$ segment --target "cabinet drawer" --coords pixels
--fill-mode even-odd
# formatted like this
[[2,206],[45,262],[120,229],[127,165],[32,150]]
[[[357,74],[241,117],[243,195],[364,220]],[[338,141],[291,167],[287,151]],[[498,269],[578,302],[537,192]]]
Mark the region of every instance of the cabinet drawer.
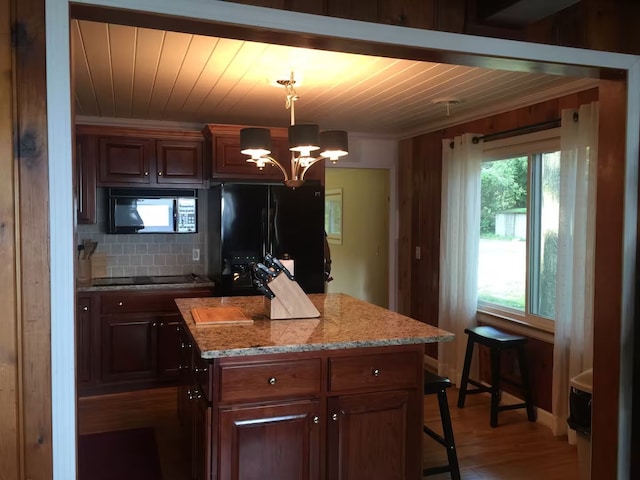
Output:
[[136,293],[122,292],[101,293],[101,313],[105,314],[120,313],[177,312],[178,310],[174,300],[177,298],[200,297],[210,295],[210,290],[190,290],[183,289],[169,292],[140,292]]
[[412,387],[419,382],[418,358],[416,352],[377,354],[329,358],[329,391],[333,392],[342,391],[369,389],[382,389],[404,387]]
[[221,365],[220,370],[220,401],[225,402],[266,400],[280,398],[306,398],[315,396],[319,393],[321,385],[321,359],[308,359],[306,360],[274,362],[254,364],[234,365]]

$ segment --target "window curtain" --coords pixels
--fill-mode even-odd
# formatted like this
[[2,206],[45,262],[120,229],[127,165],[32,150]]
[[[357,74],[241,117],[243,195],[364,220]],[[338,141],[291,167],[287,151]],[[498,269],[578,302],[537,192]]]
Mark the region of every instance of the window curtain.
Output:
[[598,102],[580,106],[580,110],[563,110],[561,118],[561,142],[558,251],[556,289],[556,307],[552,401],[554,436],[569,433],[569,443],[575,443],[575,432],[567,429],[567,418],[569,414],[569,401],[570,379],[592,367],[593,343],[593,294],[597,158],[598,120]]
[[442,191],[440,249],[439,316],[439,327],[455,334],[455,341],[438,344],[439,374],[446,376],[459,385],[465,353],[467,337],[464,332],[465,328],[475,325],[477,308],[477,285],[480,226],[480,198],[482,151],[482,142],[473,143],[474,134],[465,134],[452,140],[444,139],[442,145]]

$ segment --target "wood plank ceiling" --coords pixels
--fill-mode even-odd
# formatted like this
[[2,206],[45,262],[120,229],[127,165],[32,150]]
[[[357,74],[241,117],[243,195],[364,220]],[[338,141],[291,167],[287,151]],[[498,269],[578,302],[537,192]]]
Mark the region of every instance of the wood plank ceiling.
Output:
[[[79,120],[96,117],[158,121],[163,120],[192,124],[216,123],[271,126],[289,125],[289,113],[285,108],[285,90],[274,81],[288,78],[291,71],[295,72],[297,92],[300,98],[296,105],[296,123],[318,123],[322,129],[333,128],[403,137],[440,128],[597,86],[597,80],[497,70],[314,50],[79,20],[73,20],[71,25],[75,105]],[[446,104],[436,102],[441,99],[458,99],[459,103],[450,105],[448,116]]]

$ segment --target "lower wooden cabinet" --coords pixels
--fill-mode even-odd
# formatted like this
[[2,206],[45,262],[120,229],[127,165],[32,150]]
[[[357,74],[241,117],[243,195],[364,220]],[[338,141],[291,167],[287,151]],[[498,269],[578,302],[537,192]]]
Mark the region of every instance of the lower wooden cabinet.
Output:
[[178,401],[183,428],[190,442],[191,478],[251,480],[258,478],[265,480],[416,480],[421,478],[423,396],[422,369],[423,345],[410,345],[210,359],[206,370],[196,345],[189,336],[188,346],[192,351],[191,365],[184,371]]
[[212,296],[211,288],[190,289],[135,291],[120,290],[116,291],[83,293],[78,295],[76,321],[77,385],[80,395],[88,395],[133,390],[158,386],[178,385],[179,381],[181,361],[180,349],[182,322],[173,298]]
[[370,479],[403,480],[411,477],[407,470],[408,462],[406,446],[412,439],[408,437],[412,430],[409,424],[412,419],[410,413],[411,392],[404,390],[386,392],[340,396],[329,399],[329,415],[331,419],[328,428],[328,478],[335,480],[351,480]]
[[236,409],[223,409],[219,411],[220,446],[219,451],[219,478],[298,480],[318,480],[320,473],[320,407],[318,399]]

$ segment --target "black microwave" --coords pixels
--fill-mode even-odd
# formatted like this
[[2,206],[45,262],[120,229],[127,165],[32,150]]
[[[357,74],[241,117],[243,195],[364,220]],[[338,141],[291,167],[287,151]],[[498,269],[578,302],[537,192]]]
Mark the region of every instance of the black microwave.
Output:
[[107,210],[108,214],[107,233],[115,234],[150,233],[197,233],[197,190],[189,189],[172,190],[162,189],[145,189],[109,188],[107,194]]

